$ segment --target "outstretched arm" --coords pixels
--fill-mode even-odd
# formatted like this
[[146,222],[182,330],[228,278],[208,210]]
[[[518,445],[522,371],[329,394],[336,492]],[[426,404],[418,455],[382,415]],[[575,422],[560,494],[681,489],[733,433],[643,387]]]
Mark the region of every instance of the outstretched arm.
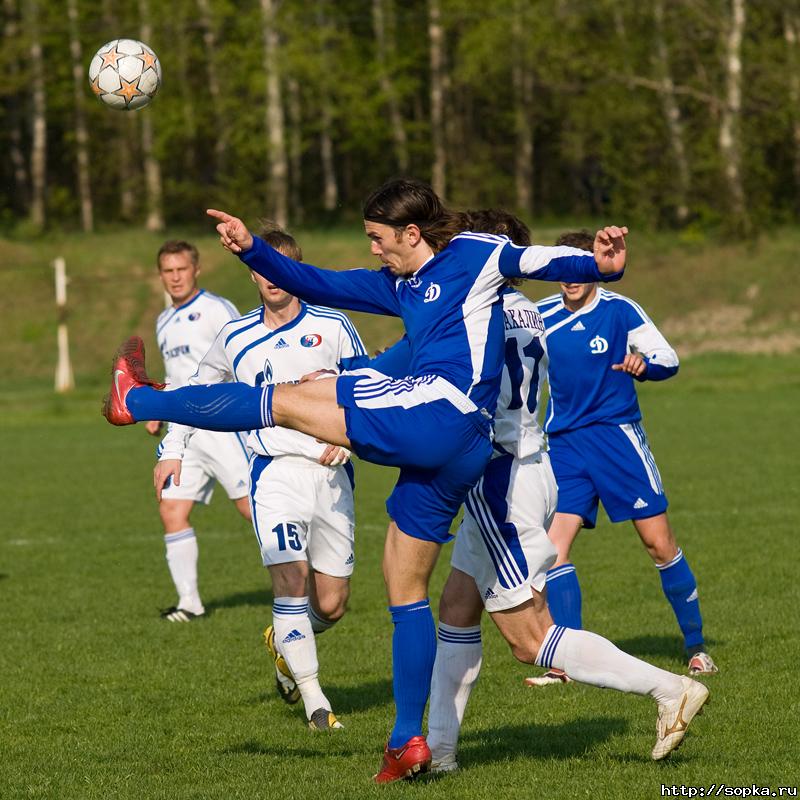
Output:
[[622,275],[626,261],[625,237],[629,230],[625,227],[609,226],[597,232],[592,255],[581,249],[564,246],[539,246],[521,247],[511,244],[507,245],[500,254],[499,263],[500,273],[509,278],[519,277],[542,280],[581,283],[618,280]]
[[394,289],[394,283],[379,271],[364,269],[340,271],[322,269],[290,259],[251,234],[241,220],[221,211],[210,209],[206,212],[219,221],[216,227],[223,246],[236,255],[250,268],[284,290],[309,302],[377,314],[399,316],[399,306]]

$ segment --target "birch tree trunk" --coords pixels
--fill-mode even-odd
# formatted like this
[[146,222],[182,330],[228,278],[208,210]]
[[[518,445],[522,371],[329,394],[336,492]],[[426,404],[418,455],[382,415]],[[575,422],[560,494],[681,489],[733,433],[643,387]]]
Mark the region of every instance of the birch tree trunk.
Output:
[[431,182],[432,188],[441,198],[446,192],[447,164],[445,141],[445,77],[444,54],[444,34],[441,22],[441,13],[440,0],[429,0],[428,34],[429,38],[430,73],[430,120],[432,155]]
[[391,77],[387,58],[394,54],[394,42],[387,34],[385,7],[384,3],[392,0],[372,0],[372,17],[376,46],[375,51],[381,91],[385,98],[391,126],[391,133],[394,146],[395,158],[400,172],[407,172],[409,161],[407,136],[394,83]]
[[[152,117],[145,109],[141,117],[142,154],[144,163],[147,201],[146,230],[151,231],[160,231],[164,229],[162,179],[160,165],[154,151],[154,135]],[[150,44],[152,37],[152,30],[150,22],[150,10],[148,0],[139,0],[140,24],[140,37],[145,43]]]
[[93,207],[91,189],[88,144],[88,132],[86,122],[84,78],[84,71],[77,0],[68,0],[67,5],[74,94],[76,157],[78,193],[80,202],[82,228],[84,232],[93,232]]
[[323,208],[329,214],[336,210],[339,193],[335,167],[333,138],[334,122],[333,104],[331,97],[329,76],[331,72],[330,55],[330,21],[327,17],[323,3],[317,3],[317,22],[321,37],[321,71],[318,98],[321,111],[320,116],[320,151],[323,180]]
[[517,7],[512,24],[512,39],[516,44],[517,50],[520,55],[514,59],[512,70],[512,83],[514,92],[516,146],[515,151],[515,189],[517,210],[525,214],[531,214],[533,205],[533,161],[534,151],[533,128],[531,117],[533,105],[533,74],[527,59],[522,55],[525,51],[524,36],[520,9]]
[[787,62],[789,70],[788,83],[790,118],[791,118],[793,171],[795,186],[795,209],[800,212],[800,16],[787,9],[784,13],[784,36],[787,47]]
[[686,151],[683,119],[677,102],[670,64],[664,29],[664,7],[663,0],[654,0],[653,10],[655,23],[653,33],[655,41],[652,56],[656,71],[657,80],[661,87],[659,94],[664,115],[666,119],[672,153],[675,160],[676,198],[676,216],[679,223],[683,224],[688,220],[689,214],[688,199],[690,188],[690,173]]
[[266,125],[268,141],[268,206],[272,217],[279,226],[284,227],[288,224],[288,162],[285,141],[285,132],[284,111],[282,102],[278,61],[279,40],[275,24],[276,11],[279,0],[261,0],[263,23],[264,53],[264,67],[266,75]]
[[289,150],[290,174],[290,199],[291,215],[294,225],[298,224],[304,219],[304,209],[302,199],[302,156],[303,152],[302,133],[302,119],[299,81],[290,76],[287,80],[287,107],[289,119]]
[[215,138],[214,142],[215,166],[218,174],[225,174],[227,159],[228,128],[224,113],[221,88],[218,76],[218,43],[211,11],[209,0],[197,0],[206,54],[205,63],[207,67],[207,83],[212,102],[213,113],[215,122]]
[[745,0],[730,0],[731,11],[724,35],[725,94],[720,116],[719,145],[723,161],[723,173],[728,188],[730,209],[733,224],[744,229],[745,234],[749,234],[751,226],[744,193],[741,174],[741,83],[742,75],[741,48],[746,16]]
[[[8,98],[9,158],[11,162],[14,178],[16,203],[21,207],[27,209],[29,200],[29,183],[27,167],[23,149],[22,119],[19,110],[19,94],[18,92]],[[15,0],[4,0],[5,19],[4,24],[4,40],[9,43],[13,42],[19,34],[19,28],[17,20],[17,12]],[[17,86],[20,72],[20,64],[15,56],[9,61],[8,68],[13,86]]]
[[47,155],[46,140],[47,136],[46,103],[43,58],[39,24],[40,8],[37,0],[28,0],[24,5],[26,13],[26,26],[30,36],[31,82],[32,105],[31,116],[31,154],[30,169],[32,189],[30,211],[30,220],[37,229],[42,229],[46,221],[46,202],[45,198],[46,186]]

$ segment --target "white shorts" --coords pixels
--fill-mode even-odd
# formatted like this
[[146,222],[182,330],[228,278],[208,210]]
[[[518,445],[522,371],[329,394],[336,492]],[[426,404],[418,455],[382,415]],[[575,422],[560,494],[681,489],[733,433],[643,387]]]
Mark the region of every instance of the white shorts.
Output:
[[197,430],[190,439],[184,454],[181,469],[180,486],[175,486],[172,482],[161,492],[164,499],[184,499],[206,504],[211,501],[216,480],[220,483],[231,500],[247,496],[249,485],[249,462],[248,452],[244,445],[244,437],[235,433],[222,433],[203,430]]
[[253,524],[265,566],[298,561],[307,561],[313,570],[336,577],[350,577],[354,566],[354,528],[353,471],[351,463],[337,467],[322,466],[302,457],[290,456],[275,457],[253,456],[251,463],[251,484],[250,493]]
[[480,481],[470,492],[465,503],[464,517],[458,532],[451,560],[451,565],[474,578],[487,611],[492,612],[515,608],[530,599],[532,587],[539,591],[544,588],[546,571],[555,563],[557,552],[547,534],[557,503],[557,487],[547,453],[542,453],[520,460],[506,454],[492,459]]

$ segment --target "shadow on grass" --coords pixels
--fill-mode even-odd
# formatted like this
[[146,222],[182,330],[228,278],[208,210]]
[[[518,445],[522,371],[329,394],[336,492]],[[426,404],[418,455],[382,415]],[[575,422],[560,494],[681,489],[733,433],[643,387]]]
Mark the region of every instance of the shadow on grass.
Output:
[[[684,648],[683,641],[677,636],[642,635],[620,640],[615,640],[614,644],[624,651],[639,658],[659,657],[684,659]],[[709,648],[719,644],[718,640],[710,639],[705,642]]]
[[365,711],[373,708],[391,705],[393,700],[391,679],[385,678],[350,686],[325,685],[325,693],[329,698],[337,714],[348,714]]
[[243,606],[270,606],[273,601],[273,596],[271,590],[265,589],[260,591],[242,592],[219,598],[214,599],[206,603],[206,615],[209,616],[221,609],[232,608]]
[[[325,684],[324,690],[338,716],[342,716],[367,711],[374,708],[388,706],[393,702],[392,695],[392,683],[390,679],[381,679],[353,686],[340,686]],[[274,689],[251,697],[249,701],[250,705],[258,705],[279,699]],[[302,702],[298,705],[302,709]]]
[[628,722],[622,718],[593,717],[575,719],[561,724],[545,725],[538,724],[506,726],[468,733],[462,736],[458,756],[459,764],[465,767],[517,759],[564,759],[584,756],[594,747],[616,736],[626,733],[628,729]]
[[332,749],[330,745],[335,736],[320,737],[320,743],[325,745],[317,749],[307,747],[271,746],[253,740],[249,740],[221,749],[222,753],[228,755],[249,755],[276,756],[282,758],[297,758],[316,759],[332,757],[351,757],[357,754],[361,755],[361,751],[355,751],[349,748],[340,748]]

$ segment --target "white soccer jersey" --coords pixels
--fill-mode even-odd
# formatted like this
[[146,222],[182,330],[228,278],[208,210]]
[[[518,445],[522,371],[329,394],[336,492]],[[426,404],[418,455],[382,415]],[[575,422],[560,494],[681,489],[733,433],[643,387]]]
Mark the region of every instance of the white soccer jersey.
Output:
[[235,306],[226,299],[201,289],[197,295],[179,307],[169,307],[159,315],[156,325],[156,338],[163,357],[168,388],[173,389],[187,385],[189,378],[195,373],[198,364],[213,342],[217,334],[226,323],[238,317],[239,313]]
[[505,340],[505,354],[500,395],[495,420],[495,432],[494,443],[496,448],[520,458],[526,458],[545,449],[544,435],[537,418],[541,387],[547,375],[547,355],[544,323],[535,304],[520,292],[509,288],[502,293]]
[[[210,384],[236,381],[256,386],[266,383],[296,383],[303,375],[322,369],[341,370],[342,360],[365,355],[364,346],[352,322],[342,313],[328,308],[301,303],[301,310],[297,317],[285,325],[273,330],[263,323],[263,306],[226,324],[198,365],[197,372],[190,379],[190,384]],[[303,456],[316,462],[326,447],[313,437],[287,428],[277,427],[249,432],[247,446],[257,454],[272,457],[290,455]],[[173,425],[165,438],[162,458],[180,458],[187,439],[194,429]]]

